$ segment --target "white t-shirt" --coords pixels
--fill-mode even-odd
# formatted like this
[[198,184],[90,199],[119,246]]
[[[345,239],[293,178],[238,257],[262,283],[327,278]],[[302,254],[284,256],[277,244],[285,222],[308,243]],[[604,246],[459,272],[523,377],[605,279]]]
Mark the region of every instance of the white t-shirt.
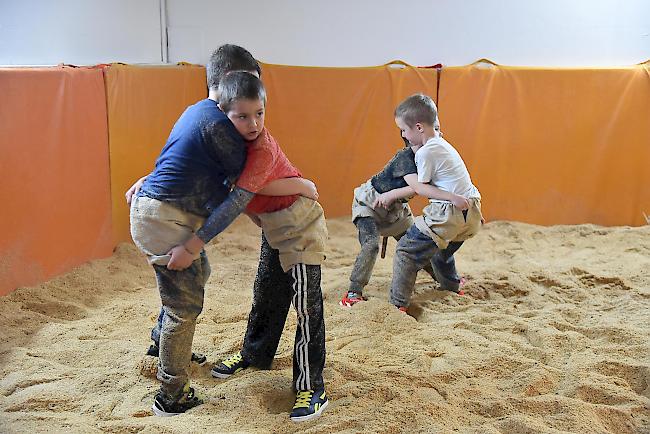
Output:
[[481,198],[480,194],[477,188],[472,184],[470,176],[465,164],[460,155],[454,147],[440,136],[429,139],[415,154],[415,159],[418,175],[418,181],[422,183],[428,183],[442,190],[460,195],[466,198]]

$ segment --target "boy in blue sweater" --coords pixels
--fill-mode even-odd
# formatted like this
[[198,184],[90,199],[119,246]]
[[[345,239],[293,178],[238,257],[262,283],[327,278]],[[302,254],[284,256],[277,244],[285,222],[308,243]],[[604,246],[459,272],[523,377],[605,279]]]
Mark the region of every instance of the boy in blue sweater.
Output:
[[[154,400],[153,411],[157,416],[171,416],[180,414],[202,403],[190,386],[188,368],[192,356],[191,347],[197,318],[203,308],[204,288],[210,273],[210,267],[203,246],[228,226],[243,210],[255,193],[233,186],[243,169],[246,159],[245,141],[217,104],[219,82],[228,72],[242,70],[259,76],[261,71],[257,62],[247,50],[234,45],[224,45],[214,52],[207,67],[209,94],[207,98],[187,108],[175,124],[151,174],[137,183],[127,193],[127,201],[131,201],[131,234],[135,243],[147,256],[154,269],[163,308],[157,334],[152,331],[152,338],[159,336],[158,346],[160,359],[157,377],[161,382],[161,387]],[[314,195],[314,183],[296,178],[296,183],[304,187],[299,194]],[[261,190],[265,194],[285,194]]]

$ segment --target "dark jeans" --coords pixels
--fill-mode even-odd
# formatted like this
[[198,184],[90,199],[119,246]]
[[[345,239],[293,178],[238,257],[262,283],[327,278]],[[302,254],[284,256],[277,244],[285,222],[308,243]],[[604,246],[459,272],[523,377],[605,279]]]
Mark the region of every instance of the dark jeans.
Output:
[[210,267],[204,250],[188,269],[178,271],[167,270],[166,266],[153,265],[155,271],[162,304],[161,312],[158,323],[152,332],[152,340],[158,337],[159,353],[159,366],[157,378],[162,382],[161,391],[172,399],[180,397],[183,387],[188,380],[188,368],[190,363],[192,342],[196,324],[196,319],[203,309],[204,288],[210,274]]
[[324,384],[322,374],[325,362],[325,330],[321,284],[321,267],[317,265],[295,264],[289,271],[284,272],[280,264],[278,250],[272,248],[263,234],[261,249],[260,260],[253,290],[253,301],[242,350],[242,357],[258,368],[268,369],[274,359],[290,306],[293,305],[297,315],[297,327],[295,337],[293,365],[293,386],[296,391],[323,388]]
[[[372,217],[360,217],[355,219],[354,223],[358,230],[358,236],[361,247],[361,249],[356,259],[351,273],[349,290],[361,294],[370,279],[379,251],[380,234],[375,221]],[[448,290],[457,291],[460,280],[456,271],[455,262],[453,255],[461,246],[463,242],[451,242],[447,248],[438,252],[423,269],[436,280],[438,280],[434,274],[433,267],[436,267],[438,272],[443,276],[444,283],[443,288]],[[394,237],[398,242],[405,234],[401,234]],[[453,284],[458,281],[458,285]]]
[[390,303],[399,307],[408,307],[415,284],[417,272],[422,269],[431,264],[431,261],[439,250],[432,239],[418,230],[419,229],[413,224],[398,243],[395,254],[393,266],[393,276],[390,291]]
[[164,309],[165,308],[161,306],[160,312],[158,316],[157,321],[154,327],[152,328],[151,333],[151,338],[156,346],[159,346],[160,340],[160,334],[165,313]]

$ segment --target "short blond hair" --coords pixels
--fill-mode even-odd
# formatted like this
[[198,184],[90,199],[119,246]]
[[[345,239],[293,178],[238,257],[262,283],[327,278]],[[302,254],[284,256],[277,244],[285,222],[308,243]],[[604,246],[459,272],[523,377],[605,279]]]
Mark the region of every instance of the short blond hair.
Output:
[[423,94],[416,94],[407,98],[398,105],[394,113],[394,117],[402,120],[408,127],[413,127],[416,123],[420,123],[433,126],[434,128],[439,129],[439,125],[436,105],[435,104],[431,97]]

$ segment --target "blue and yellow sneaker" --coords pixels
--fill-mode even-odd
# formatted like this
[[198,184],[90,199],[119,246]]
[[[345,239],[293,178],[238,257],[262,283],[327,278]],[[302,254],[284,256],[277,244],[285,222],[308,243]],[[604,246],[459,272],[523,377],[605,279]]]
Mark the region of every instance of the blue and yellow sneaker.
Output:
[[211,375],[216,378],[220,378],[224,379],[230,377],[230,376],[243,370],[250,366],[250,363],[243,358],[240,351],[224,360],[220,363],[212,368]]
[[293,409],[290,415],[290,419],[295,422],[306,421],[318,417],[328,405],[329,401],[324,388],[316,391],[311,390],[301,391],[297,392],[296,399]]

